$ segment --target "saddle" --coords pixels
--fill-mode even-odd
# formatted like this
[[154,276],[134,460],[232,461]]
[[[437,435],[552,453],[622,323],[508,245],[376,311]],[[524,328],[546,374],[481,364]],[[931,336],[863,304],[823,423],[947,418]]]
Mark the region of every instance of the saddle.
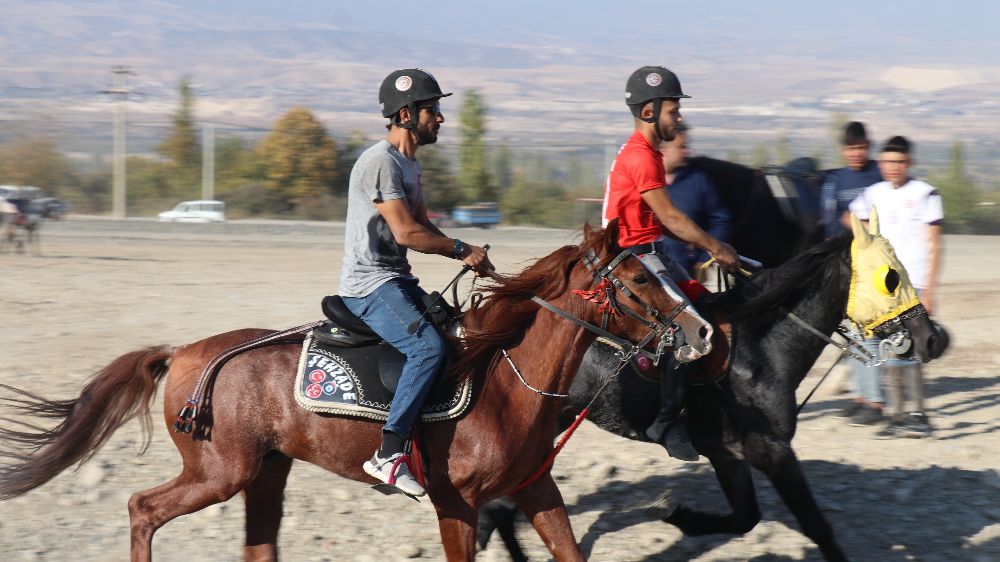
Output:
[[[306,410],[385,421],[406,357],[390,344],[384,341],[346,307],[339,296],[326,296],[321,303],[327,321],[310,332],[303,343],[294,389],[295,401]],[[461,384],[449,383],[435,384],[423,405],[421,419],[426,422],[443,421],[460,416],[467,410],[472,398],[472,382],[468,380]],[[437,302],[425,312],[437,330],[447,333],[457,325],[457,314],[435,293],[431,293],[425,302]],[[456,351],[449,343],[442,373],[453,361]]]

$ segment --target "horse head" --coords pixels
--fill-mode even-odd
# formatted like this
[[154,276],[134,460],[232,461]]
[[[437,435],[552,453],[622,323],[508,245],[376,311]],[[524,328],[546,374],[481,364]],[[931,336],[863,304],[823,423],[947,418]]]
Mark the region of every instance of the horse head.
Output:
[[584,247],[589,248],[595,256],[589,266],[590,272],[597,280],[598,286],[594,290],[576,292],[582,297],[599,305],[596,309],[605,317],[599,321],[603,324],[609,317],[621,322],[632,320],[635,325],[635,341],[640,341],[652,330],[657,331],[656,356],[671,349],[679,362],[690,362],[711,352],[712,326],[694,309],[677,285],[649,272],[635,255],[620,248],[617,243],[618,235],[617,220],[613,220],[604,231],[584,226]]
[[898,259],[889,241],[880,235],[877,210],[873,207],[867,230],[857,216],[851,216],[854,239],[851,248],[851,261],[852,275],[847,308],[847,317],[858,326],[865,337],[875,336],[891,342],[893,350],[902,357],[914,357],[925,362],[940,356],[948,346],[948,335],[941,327],[932,321],[923,307],[903,265]]

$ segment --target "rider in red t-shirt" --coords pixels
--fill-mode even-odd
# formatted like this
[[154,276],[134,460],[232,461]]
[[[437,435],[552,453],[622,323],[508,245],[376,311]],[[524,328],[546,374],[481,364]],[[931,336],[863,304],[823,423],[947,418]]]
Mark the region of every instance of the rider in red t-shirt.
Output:
[[[661,66],[646,66],[635,71],[627,82],[625,100],[634,115],[635,132],[620,150],[611,168],[606,187],[603,214],[605,225],[616,217],[619,222],[619,245],[634,252],[673,294],[675,283],[687,288],[692,282],[688,274],[673,262],[663,241],[669,236],[704,249],[725,269],[735,268],[739,257],[730,245],[711,236],[672,204],[666,185],[662,155],[657,148],[661,141],[672,141],[682,120],[679,99],[691,97],[683,94],[679,80],[673,72]],[[661,409],[655,421],[646,431],[648,437],[664,445],[670,455],[683,460],[696,460],[698,456],[681,421],[682,393],[686,376],[685,370],[668,366],[661,372]],[[691,359],[708,353],[709,349],[693,350],[689,349],[681,353]]]

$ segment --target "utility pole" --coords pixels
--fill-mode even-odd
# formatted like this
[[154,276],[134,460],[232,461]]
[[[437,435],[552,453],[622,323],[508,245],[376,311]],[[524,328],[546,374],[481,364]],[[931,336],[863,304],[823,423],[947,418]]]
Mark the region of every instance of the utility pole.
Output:
[[203,127],[203,136],[202,145],[203,149],[202,162],[202,200],[214,200],[214,157],[215,153],[214,144],[215,131],[214,124],[210,123],[206,123]]
[[127,76],[135,74],[125,66],[115,66],[111,68],[114,76],[114,87],[103,92],[116,96],[116,105],[114,119],[113,142],[113,217],[117,219],[124,219],[126,215],[126,105],[129,90],[127,83]]

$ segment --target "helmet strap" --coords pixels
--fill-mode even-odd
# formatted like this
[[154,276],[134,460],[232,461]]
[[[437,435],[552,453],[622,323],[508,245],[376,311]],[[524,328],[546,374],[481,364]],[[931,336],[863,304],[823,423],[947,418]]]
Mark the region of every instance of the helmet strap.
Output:
[[653,123],[655,132],[659,136],[660,140],[664,140],[664,136],[660,127],[660,122],[659,118],[662,107],[663,98],[656,98],[651,102],[653,103],[652,107],[653,113],[652,117],[648,118],[643,117],[642,114],[641,109],[645,104],[640,105],[637,111],[633,112],[638,119],[647,123]]
[[661,129],[660,124],[660,115],[662,108],[662,102],[663,98],[656,98],[653,102],[653,118],[650,122],[654,122],[654,129],[656,133],[661,141],[665,140],[665,137]]
[[416,129],[418,118],[419,120],[419,115],[417,107],[417,102],[411,102],[405,106],[409,110],[410,118],[409,123],[399,123],[399,118],[397,112],[397,123],[400,128],[409,129]]

